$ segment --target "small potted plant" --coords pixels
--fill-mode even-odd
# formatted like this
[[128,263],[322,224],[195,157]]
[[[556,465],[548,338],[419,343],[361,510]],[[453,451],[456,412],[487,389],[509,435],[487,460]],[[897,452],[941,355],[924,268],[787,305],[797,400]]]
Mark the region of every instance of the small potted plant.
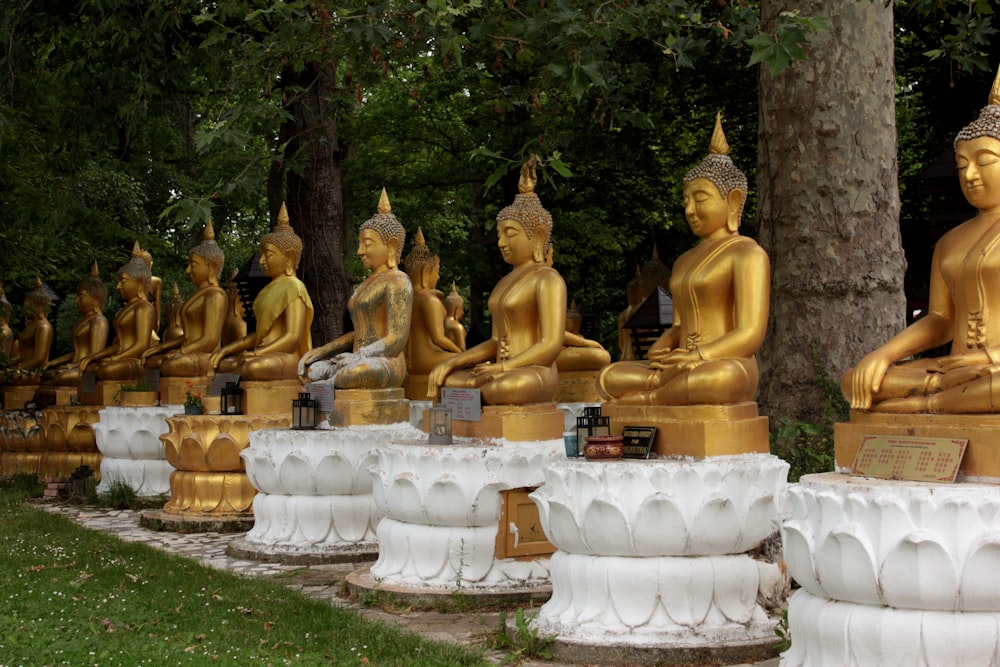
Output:
[[190,383],[185,391],[184,405],[184,410],[185,414],[194,415],[199,415],[204,414],[204,405],[202,400],[200,391]]

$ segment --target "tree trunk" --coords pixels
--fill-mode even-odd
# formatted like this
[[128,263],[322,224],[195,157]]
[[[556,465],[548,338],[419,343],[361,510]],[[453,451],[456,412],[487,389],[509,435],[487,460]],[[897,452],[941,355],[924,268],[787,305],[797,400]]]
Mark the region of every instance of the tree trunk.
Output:
[[833,382],[869,351],[883,343],[903,326],[905,304],[902,287],[905,268],[898,223],[897,152],[895,127],[892,5],[876,0],[762,0],[761,9],[765,26],[784,10],[829,17],[831,30],[812,35],[807,62],[798,62],[774,78],[761,67],[758,184],[760,194],[758,210],[761,242],[770,255],[772,266],[772,306],[768,331],[761,353],[761,387],[758,395],[763,411],[773,416],[817,421],[824,408],[823,390],[813,363],[814,353]]
[[336,89],[334,63],[319,69],[312,66],[299,73],[287,72],[282,80],[294,82],[303,88],[289,105],[293,118],[286,164],[300,165],[287,167],[288,197],[287,204],[291,224],[303,241],[304,251],[298,274],[309,291],[315,310],[312,332],[314,345],[321,345],[344,332],[344,314],[351,289],[343,266],[345,254],[345,224],[340,166],[341,156],[337,137],[336,110],[331,98]]

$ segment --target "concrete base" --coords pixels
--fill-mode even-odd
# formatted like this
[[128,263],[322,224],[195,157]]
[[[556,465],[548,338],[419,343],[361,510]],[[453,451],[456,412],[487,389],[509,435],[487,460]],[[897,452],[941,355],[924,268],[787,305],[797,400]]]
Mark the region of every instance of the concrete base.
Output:
[[453,420],[453,432],[455,436],[488,440],[505,439],[511,442],[532,442],[550,440],[561,440],[563,432],[564,414],[562,410],[557,409],[554,403],[537,403],[520,406],[483,406],[480,422]]
[[653,452],[661,456],[684,456],[698,458],[756,453],[768,453],[770,449],[768,419],[758,415],[756,402],[747,402],[729,405],[664,406],[641,406],[607,402],[602,407],[602,415],[610,416],[611,434],[620,434],[626,426],[657,426]]
[[597,378],[601,371],[596,369],[589,371],[572,371],[559,373],[559,383],[555,401],[561,403],[585,402],[590,403],[599,402],[603,400],[597,392]]
[[314,565],[376,561],[378,554],[378,542],[339,546],[336,551],[320,552],[313,549],[302,549],[289,545],[262,545],[258,542],[248,541],[244,536],[229,543],[226,550],[229,556],[246,560],[280,563],[286,565]]
[[852,410],[849,423],[835,423],[835,456],[837,468],[846,470],[851,468],[864,436],[873,435],[907,436],[968,439],[968,445],[960,467],[959,480],[1000,481],[1000,449],[996,446],[1000,438],[1000,414],[959,414],[947,415],[880,413]]
[[429,400],[427,395],[428,375],[424,374],[420,375],[409,375],[406,379],[403,388],[405,397],[410,400],[426,401]]
[[[715,647],[696,646],[690,647],[666,646],[641,647],[611,644],[596,645],[568,640],[557,636],[551,646],[553,661],[576,665],[592,665],[632,667],[659,667],[664,666],[687,667],[694,665],[745,665],[770,659],[778,655],[778,637],[770,638],[764,642],[741,644],[731,644]],[[516,642],[518,635],[514,620],[509,619],[507,625],[507,635]]]
[[403,388],[390,388],[386,389],[371,389],[335,390],[333,411],[326,415],[329,424],[336,427],[395,424],[408,422],[410,418],[409,401],[405,398]]
[[244,390],[244,414],[251,415],[284,414],[290,417],[292,410],[292,400],[296,399],[303,390],[301,383],[297,380],[278,380],[274,381],[241,381],[239,386]]
[[244,532],[253,526],[253,517],[239,516],[195,516],[178,514],[160,510],[143,512],[140,516],[140,525],[151,530],[175,532],[180,533],[227,533]]
[[349,594],[355,600],[377,596],[379,600],[420,609],[432,609],[443,612],[466,612],[470,610],[499,610],[535,606],[545,602],[551,595],[551,586],[538,586],[522,589],[506,588],[501,592],[495,592],[457,588],[450,590],[439,590],[390,584],[375,579],[370,572],[370,565],[348,574],[345,584]]

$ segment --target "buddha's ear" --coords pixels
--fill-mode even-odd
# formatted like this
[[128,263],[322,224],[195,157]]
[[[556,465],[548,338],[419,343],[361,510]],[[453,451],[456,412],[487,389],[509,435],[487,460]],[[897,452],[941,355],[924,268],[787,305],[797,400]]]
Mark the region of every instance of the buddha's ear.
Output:
[[391,270],[397,268],[398,263],[398,259],[400,256],[399,240],[394,237],[388,239],[386,245],[388,249],[387,264]]
[[429,288],[431,283],[430,276],[433,270],[433,266],[429,264],[422,266],[420,274],[420,288]]
[[535,263],[545,263],[545,243],[541,238],[540,234],[537,236],[532,238],[532,247],[533,245],[532,256]]
[[739,226],[744,202],[747,194],[738,189],[732,189],[726,197],[729,208],[729,214],[727,220],[727,229],[732,233],[737,233]]

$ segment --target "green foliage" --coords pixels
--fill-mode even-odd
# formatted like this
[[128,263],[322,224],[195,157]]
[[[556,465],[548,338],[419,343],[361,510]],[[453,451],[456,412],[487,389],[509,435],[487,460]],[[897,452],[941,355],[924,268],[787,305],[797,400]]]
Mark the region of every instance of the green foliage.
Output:
[[828,19],[822,16],[812,17],[803,17],[797,10],[781,12],[772,33],[762,33],[746,41],[753,49],[747,66],[752,66],[759,63],[766,64],[772,77],[776,76],[795,60],[805,60],[807,56],[803,46],[808,43],[808,34],[820,30],[826,31],[830,29]]
[[41,483],[36,474],[32,473],[18,473],[10,477],[4,478],[0,478],[0,493],[13,499],[23,499],[38,498],[42,497],[44,490],[44,484]]
[[115,478],[110,480],[107,491],[100,495],[99,500],[101,504],[116,509],[128,509],[132,508],[136,505],[137,495],[132,487],[122,479]]
[[490,648],[508,651],[501,664],[518,664],[529,658],[538,658],[551,661],[553,657],[551,646],[555,640],[555,636],[540,636],[537,628],[531,627],[530,623],[534,616],[527,617],[523,608],[519,608],[515,613],[515,632],[512,638],[508,633],[506,612],[500,612],[497,630],[489,638],[488,643]]
[[782,611],[781,618],[775,628],[775,633],[779,640],[776,646],[776,652],[781,653],[789,649],[792,641],[788,626],[788,613],[787,608]]

